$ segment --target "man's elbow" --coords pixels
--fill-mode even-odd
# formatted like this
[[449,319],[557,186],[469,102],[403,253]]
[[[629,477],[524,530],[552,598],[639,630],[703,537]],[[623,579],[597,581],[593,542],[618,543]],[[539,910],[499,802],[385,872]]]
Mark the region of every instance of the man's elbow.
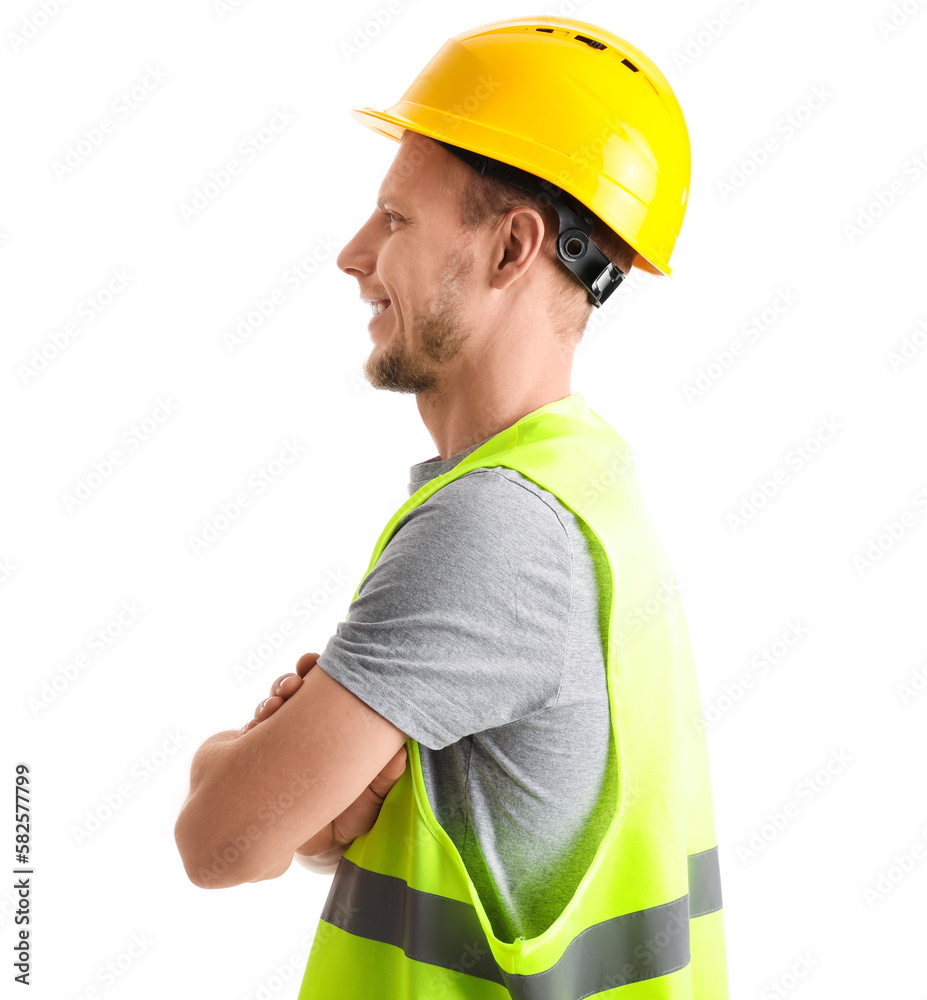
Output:
[[[189,817],[182,811],[175,824],[174,837],[186,874],[190,881],[199,888],[212,889],[233,887],[248,880],[248,874],[240,872],[239,852],[226,851],[221,853],[210,845],[200,830],[191,827]],[[229,860],[228,855],[235,855]]]
[[229,888],[241,884],[247,880],[230,876],[227,871],[219,872],[215,866],[207,865],[195,865],[183,857],[183,865],[188,878],[196,886],[203,889]]

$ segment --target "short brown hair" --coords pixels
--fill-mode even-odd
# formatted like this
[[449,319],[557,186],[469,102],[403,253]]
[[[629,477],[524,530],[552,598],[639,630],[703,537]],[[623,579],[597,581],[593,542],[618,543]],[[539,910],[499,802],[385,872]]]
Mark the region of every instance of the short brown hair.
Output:
[[[465,183],[458,188],[461,219],[466,228],[477,228],[518,206],[527,205],[540,212],[545,223],[545,234],[542,252],[555,262],[562,278],[555,298],[556,306],[561,307],[569,329],[577,341],[581,336],[593,308],[588,299],[588,292],[577,276],[559,260],[555,251],[559,228],[559,217],[556,209],[538,195],[512,183],[480,173],[476,170],[468,167]],[[629,272],[637,254],[634,248],[596,216],[590,237],[612,264],[625,274]]]

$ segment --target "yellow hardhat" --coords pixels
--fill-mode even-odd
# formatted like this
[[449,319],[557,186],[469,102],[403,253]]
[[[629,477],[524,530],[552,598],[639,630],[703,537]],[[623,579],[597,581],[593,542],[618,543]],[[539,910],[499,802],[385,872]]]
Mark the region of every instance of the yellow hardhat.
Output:
[[[392,107],[382,111],[355,109],[350,113],[363,124],[398,141],[406,129],[431,137],[484,172],[521,183],[542,179],[545,191],[573,197],[548,198],[560,212],[561,228],[558,256],[583,279],[595,304],[600,304],[624,276],[615,268],[600,271],[597,287],[588,278],[592,264],[610,264],[592,243],[589,250],[598,256],[582,272],[570,262],[587,254],[574,240],[591,229],[584,205],[638,252],[634,264],[652,272],[670,275],[669,259],[683,220],[690,177],[690,146],[684,117],[670,86],[656,65],[634,46],[604,29],[579,20],[541,16],[495,21],[450,38]],[[575,239],[564,241],[564,228]]]

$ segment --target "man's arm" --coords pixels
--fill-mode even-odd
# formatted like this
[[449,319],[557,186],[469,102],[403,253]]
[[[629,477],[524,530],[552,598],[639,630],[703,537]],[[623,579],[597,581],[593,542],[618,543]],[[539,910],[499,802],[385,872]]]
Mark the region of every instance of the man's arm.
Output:
[[191,766],[191,787],[175,826],[175,837],[187,874],[195,884],[209,888],[225,887],[276,876],[288,868],[297,849],[312,842],[364,794],[389,763],[398,757],[407,736],[321,669],[311,670],[294,693],[259,725],[215,734],[198,749]]

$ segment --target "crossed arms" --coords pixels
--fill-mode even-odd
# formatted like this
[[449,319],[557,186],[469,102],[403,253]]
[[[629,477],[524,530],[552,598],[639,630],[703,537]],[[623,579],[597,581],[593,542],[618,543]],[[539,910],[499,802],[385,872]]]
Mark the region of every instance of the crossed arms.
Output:
[[405,769],[405,734],[319,668],[312,669],[319,655],[311,652],[298,660],[296,674],[287,674],[275,681],[272,697],[259,704],[253,720],[239,730],[221,731],[205,741],[192,758],[189,792],[175,824],[175,838],[188,878],[202,888],[220,888],[277,877],[288,869],[295,855],[310,869],[329,872],[354,838],[372,827],[385,794]]

